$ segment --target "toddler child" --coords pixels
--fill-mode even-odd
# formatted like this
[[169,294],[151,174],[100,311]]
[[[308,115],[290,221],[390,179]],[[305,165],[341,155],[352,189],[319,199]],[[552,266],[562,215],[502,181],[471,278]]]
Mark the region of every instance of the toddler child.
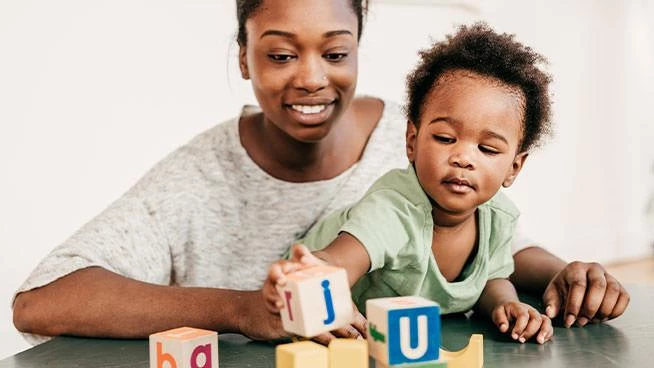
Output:
[[513,339],[522,343],[533,337],[541,344],[549,340],[553,332],[549,318],[518,299],[516,291],[507,278],[514,270],[510,246],[519,212],[509,199],[499,191],[500,187],[510,187],[522,168],[529,152],[549,130],[550,104],[548,85],[552,79],[536,66],[546,59],[506,34],[497,34],[484,23],[461,27],[457,33],[421,52],[421,62],[408,78],[406,149],[410,164],[406,169],[395,169],[385,174],[374,183],[361,200],[350,207],[330,215],[311,229],[299,245],[292,247],[289,260],[281,260],[271,266],[263,291],[270,310],[277,312],[284,305],[275,287],[286,283],[285,274],[309,265],[325,263],[346,268],[355,304],[363,311],[366,299],[393,296],[420,295],[440,303],[442,314],[474,309],[491,319],[503,333],[510,333]]

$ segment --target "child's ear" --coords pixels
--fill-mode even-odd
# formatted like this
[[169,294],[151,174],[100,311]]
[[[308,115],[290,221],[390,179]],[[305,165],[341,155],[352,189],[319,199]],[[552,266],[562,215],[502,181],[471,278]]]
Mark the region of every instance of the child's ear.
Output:
[[528,152],[521,152],[515,156],[514,160],[510,169],[502,184],[502,186],[506,188],[512,185],[521,170],[528,155]]
[[406,144],[407,156],[410,163],[413,163],[415,159],[415,147],[417,138],[418,130],[414,123],[408,119],[407,123],[406,136]]
[[241,72],[242,78],[246,80],[250,79],[249,72],[247,64],[247,54],[246,49],[247,49],[245,45],[240,45],[239,48],[239,67]]

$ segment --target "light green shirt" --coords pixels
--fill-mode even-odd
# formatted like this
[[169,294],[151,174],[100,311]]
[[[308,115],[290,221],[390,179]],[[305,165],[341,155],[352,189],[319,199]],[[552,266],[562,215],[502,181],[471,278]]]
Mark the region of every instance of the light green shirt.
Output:
[[500,192],[478,208],[478,250],[473,260],[466,266],[455,282],[448,282],[440,272],[431,250],[433,230],[432,207],[429,199],[420,186],[413,167],[391,170],[375,182],[362,199],[352,206],[333,213],[311,229],[302,241],[311,250],[323,249],[342,232],[347,232],[359,240],[370,255],[371,269],[352,288],[353,299],[361,311],[365,313],[365,301],[371,298],[412,295],[418,295],[439,302],[442,314],[467,311],[474,306],[488,280],[508,277],[513,271],[511,242],[519,212],[510,200]]

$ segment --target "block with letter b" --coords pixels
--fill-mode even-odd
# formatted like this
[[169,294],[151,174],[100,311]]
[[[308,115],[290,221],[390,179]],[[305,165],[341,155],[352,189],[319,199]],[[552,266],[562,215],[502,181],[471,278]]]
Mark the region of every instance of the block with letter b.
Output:
[[430,362],[439,359],[440,335],[440,308],[437,303],[418,296],[408,296],[386,298],[370,299],[366,301],[367,318],[369,323],[368,339],[370,354],[376,361],[388,366],[412,363]]
[[218,368],[218,336],[216,332],[207,330],[185,327],[173,329],[153,334],[149,336],[149,346],[150,368]]
[[286,275],[287,282],[285,286],[277,288],[285,306],[280,312],[284,330],[305,337],[312,337],[350,324],[353,320],[353,307],[348,280],[345,269],[331,266],[324,265],[307,268]]

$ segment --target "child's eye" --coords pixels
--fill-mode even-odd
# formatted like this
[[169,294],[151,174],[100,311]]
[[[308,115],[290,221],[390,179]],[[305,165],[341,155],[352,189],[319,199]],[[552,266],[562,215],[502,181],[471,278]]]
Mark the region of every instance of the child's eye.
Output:
[[289,61],[294,58],[295,58],[295,56],[288,54],[268,54],[268,58],[277,63],[284,63]]
[[454,143],[455,141],[455,139],[451,137],[447,136],[439,135],[433,135],[434,139],[439,142],[444,143]]
[[480,151],[484,152],[484,153],[492,155],[499,154],[500,152],[493,148],[488,146],[480,145],[479,146]]
[[328,53],[324,55],[324,58],[332,62],[337,62],[342,60],[346,58],[349,55],[346,53]]

